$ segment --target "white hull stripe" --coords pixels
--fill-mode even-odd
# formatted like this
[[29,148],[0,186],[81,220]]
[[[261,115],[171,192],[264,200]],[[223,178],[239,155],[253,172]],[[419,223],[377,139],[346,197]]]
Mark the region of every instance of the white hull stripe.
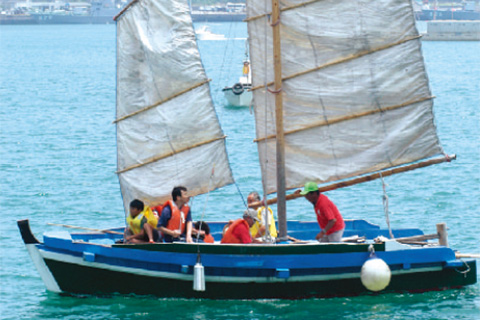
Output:
[[[86,267],[101,269],[146,276],[158,278],[173,279],[184,281],[193,281],[193,275],[187,274],[165,272],[148,270],[137,268],[111,265],[103,263],[91,262],[84,261],[83,258],[52,252],[40,250],[40,252],[44,258],[61,262],[79,265]],[[287,279],[283,279],[274,277],[242,277],[220,276],[205,276],[206,282],[233,283],[243,283],[248,282],[263,283],[286,282],[304,282],[321,281],[347,279],[360,278],[360,273],[342,273],[344,274],[326,275],[292,276]],[[398,270],[392,271],[392,275],[396,275],[425,272],[442,271],[442,266],[434,267],[418,268],[406,270]]]
[[59,293],[61,290],[58,284],[50,271],[43,258],[41,253],[36,244],[26,244],[26,247],[35,266],[39,273],[41,278],[45,284],[46,288],[50,291]]

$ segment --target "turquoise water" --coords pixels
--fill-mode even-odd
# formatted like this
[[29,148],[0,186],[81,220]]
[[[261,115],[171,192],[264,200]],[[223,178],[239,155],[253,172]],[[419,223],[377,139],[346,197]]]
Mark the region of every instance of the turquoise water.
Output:
[[[237,301],[219,301],[164,299],[130,296],[98,297],[80,297],[62,296],[47,292],[22,243],[16,227],[16,219],[30,218],[33,232],[41,239],[42,232],[59,229],[45,224],[50,222],[97,228],[105,228],[124,225],[119,187],[116,175],[115,127],[112,123],[115,113],[115,27],[111,25],[46,26],[0,26],[0,205],[3,221],[0,227],[0,319],[152,319],[164,318],[195,319],[480,319],[480,284],[457,290],[416,294],[393,294],[332,299]],[[392,227],[420,227],[427,233],[435,233],[435,223],[446,222],[449,228],[449,245],[465,253],[480,253],[480,169],[480,42],[423,42],[423,49],[435,102],[436,125],[445,151],[457,154],[458,159],[450,164],[442,164],[387,178]],[[225,108],[221,88],[235,83],[240,75],[245,50],[246,26],[242,23],[209,23],[213,32],[225,34],[228,41],[203,41],[199,44],[221,124],[227,136],[227,147],[235,179],[244,197],[252,189],[260,190],[260,173],[254,137],[253,115],[246,109]],[[328,193],[346,218],[362,218],[385,227],[381,197],[383,193],[380,180]],[[204,212],[206,220],[232,219],[238,216],[244,206],[235,186],[228,186],[211,194],[206,209],[204,195],[193,200],[194,220]],[[313,211],[306,201],[300,199],[288,203],[289,218],[313,221]]]

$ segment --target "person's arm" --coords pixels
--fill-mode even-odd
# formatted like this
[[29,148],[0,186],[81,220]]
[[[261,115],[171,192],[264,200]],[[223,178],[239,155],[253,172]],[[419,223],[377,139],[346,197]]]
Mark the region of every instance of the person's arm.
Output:
[[243,224],[239,224],[235,229],[233,232],[233,234],[239,238],[241,242],[245,244],[252,243],[252,239],[248,228]]
[[337,220],[335,219],[330,219],[327,224],[323,230],[316,236],[316,239],[319,240],[324,237],[327,233],[335,224]]
[[253,238],[259,238],[261,237],[265,234],[266,228],[264,225],[260,225],[256,234]]
[[186,241],[187,243],[191,243],[193,242],[192,237],[192,221],[187,221],[186,224]]
[[171,230],[167,228],[168,223],[171,217],[171,210],[169,206],[165,206],[162,211],[159,223],[159,225],[158,229],[164,234],[171,236],[172,238],[176,238],[180,237],[181,233],[177,230]]

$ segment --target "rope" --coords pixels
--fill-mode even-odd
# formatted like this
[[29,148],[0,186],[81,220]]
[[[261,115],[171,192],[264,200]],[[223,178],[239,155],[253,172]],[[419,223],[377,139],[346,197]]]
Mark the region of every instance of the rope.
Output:
[[467,269],[465,271],[461,271],[456,268],[455,269],[456,272],[463,274],[465,278],[467,277],[467,273],[471,271],[471,270],[468,264],[463,260],[460,260],[463,262]]
[[[271,243],[272,239],[270,233],[270,229],[268,217],[268,205],[267,196],[268,198],[267,189],[268,176],[266,173],[263,178],[262,188],[263,190],[263,197],[265,206],[264,213],[265,229],[266,227],[264,238],[263,240],[265,241],[269,240]],[[267,86],[268,81],[267,76],[268,61],[267,50],[264,50],[264,68],[265,72],[264,77],[264,84],[266,89],[270,92],[269,88]],[[265,126],[264,124],[265,131],[264,135],[267,136],[268,132],[267,130],[268,120],[267,122],[268,114],[268,94],[264,94],[265,102],[264,104],[265,108],[264,120],[265,118]],[[264,149],[265,159],[265,172],[267,172],[268,160],[268,149],[266,141],[265,143]],[[268,42],[267,32],[265,32],[264,41],[264,48],[267,48]],[[270,17],[269,15],[268,19],[265,19],[265,30],[267,30]],[[267,10],[267,1],[265,1],[265,13]]]
[[[274,23],[270,23],[270,26],[273,27],[277,26],[280,22],[281,18],[281,14],[280,16],[281,11],[279,11],[279,15],[277,21]],[[271,15],[268,16],[268,17],[270,21]]]
[[272,90],[267,87],[267,91],[273,94],[280,94],[278,93],[282,92],[282,88],[280,88],[277,90]]
[[248,208],[247,204],[240,190],[236,181],[234,181],[234,183],[241,198],[243,202],[245,207]]
[[[209,181],[208,190],[205,200],[205,203],[203,211],[201,217],[200,222],[199,229],[200,231],[203,223],[203,220],[206,210],[208,202],[210,191],[211,182],[212,182],[214,174],[215,163],[213,163],[212,170]],[[200,254],[198,243],[200,232],[197,232],[197,244],[198,254]]]
[[382,197],[385,215],[388,228],[390,237],[392,239],[394,239],[390,224],[389,215],[388,204],[389,206],[388,196],[386,190],[386,186],[387,186],[384,181],[384,179],[380,171],[380,177],[382,181],[383,195]]

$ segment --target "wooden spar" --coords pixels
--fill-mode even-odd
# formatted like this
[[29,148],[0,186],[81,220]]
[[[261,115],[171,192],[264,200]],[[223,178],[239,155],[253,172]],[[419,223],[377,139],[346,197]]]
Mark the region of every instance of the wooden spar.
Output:
[[[439,158],[430,159],[425,161],[403,166],[399,167],[391,168],[381,172],[382,173],[377,172],[364,176],[359,177],[349,180],[335,183],[335,184],[319,187],[319,192],[324,192],[334,190],[340,188],[346,187],[365,182],[374,180],[382,177],[386,177],[391,175],[409,171],[420,168],[425,167],[432,165],[450,161],[456,159],[456,155],[453,154],[448,156]],[[286,196],[286,200],[292,200],[303,196],[299,194],[294,193]],[[267,204],[270,205],[277,203],[277,198],[272,198],[267,201]],[[250,206],[260,206],[264,205],[263,202],[256,202],[249,205]]]
[[456,252],[455,255],[456,258],[471,258],[480,259],[480,254],[476,254],[466,253],[465,254]]
[[114,234],[123,235],[123,233],[114,231],[97,229],[82,227],[70,225],[53,223],[46,223],[49,225],[55,226],[59,226],[67,228],[77,229],[91,231],[105,233]]
[[436,226],[439,237],[439,245],[445,246],[448,247],[448,239],[446,223],[438,223]]
[[286,239],[287,235],[286,206],[285,165],[284,129],[283,126],[283,110],[282,83],[281,51],[280,30],[280,12],[278,0],[272,0],[272,18],[273,48],[274,61],[275,105],[276,131],[276,168],[277,190],[277,198],[278,200],[277,209],[279,232],[279,239]]
[[123,15],[124,12],[134,4],[139,1],[137,0],[133,0],[124,7],[113,19],[115,21],[122,15]]

